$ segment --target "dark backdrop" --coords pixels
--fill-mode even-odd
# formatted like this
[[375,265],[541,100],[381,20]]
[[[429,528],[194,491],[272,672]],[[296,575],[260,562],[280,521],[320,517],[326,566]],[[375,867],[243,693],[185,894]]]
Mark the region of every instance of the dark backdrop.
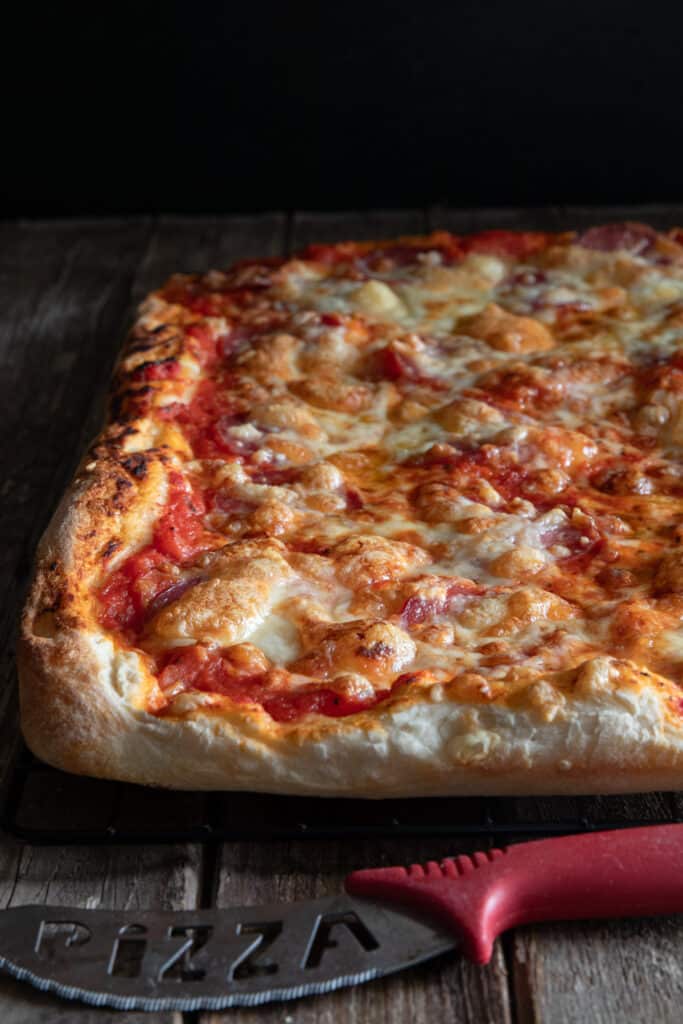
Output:
[[90,4],[82,9],[61,3],[25,11],[21,26],[4,30],[3,155],[0,165],[0,212],[3,216],[152,211],[205,211],[417,205],[444,202],[459,206],[674,200],[681,198],[681,51],[683,4],[671,2],[492,2],[294,3],[242,0],[238,3]]

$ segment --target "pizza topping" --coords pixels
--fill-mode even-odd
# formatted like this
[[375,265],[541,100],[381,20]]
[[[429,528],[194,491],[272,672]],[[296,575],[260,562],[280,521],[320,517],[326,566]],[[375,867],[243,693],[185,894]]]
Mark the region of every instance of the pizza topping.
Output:
[[186,562],[201,551],[220,543],[220,539],[208,532],[203,525],[203,517],[206,510],[203,500],[177,472],[170,477],[170,494],[168,504],[155,529],[154,536],[154,545],[159,552],[177,562]]
[[586,248],[607,252],[626,250],[634,254],[643,254],[653,246],[658,237],[657,232],[647,225],[631,222],[621,223],[615,223],[591,228],[579,236],[576,243]]
[[177,585],[177,578],[173,572],[173,566],[161,552],[153,547],[148,547],[131,556],[120,569],[113,573],[98,593],[102,608],[101,620],[105,628],[126,631],[140,629],[159,594],[170,590]]
[[460,331],[481,339],[496,350],[513,353],[521,353],[546,350],[553,347],[555,343],[550,331],[539,321],[529,317],[517,316],[506,312],[498,305],[491,303],[485,307],[482,312],[458,325]]
[[683,593],[683,550],[677,549],[665,554],[659,562],[654,581],[654,589],[656,594]]
[[340,670],[357,673],[377,683],[397,674],[412,661],[415,654],[415,643],[403,630],[389,622],[378,622],[353,620],[345,623],[331,624],[326,622],[309,624],[304,633],[306,646],[310,648],[309,652],[295,663],[296,671],[320,678],[333,678]]
[[412,586],[413,593],[405,601],[401,609],[401,619],[408,628],[434,621],[438,617],[451,616],[462,610],[468,601],[483,594],[486,590],[472,581],[465,579],[459,580],[451,578],[427,577],[419,577]]
[[[316,713],[334,717],[344,717],[372,707],[389,695],[389,690],[376,691],[360,677],[345,675],[337,677],[326,687],[306,682],[293,688],[287,674],[274,672],[259,650],[248,643],[222,649],[214,649],[199,645],[179,649],[163,659],[158,675],[159,685],[167,701],[189,688],[226,697],[238,704],[261,706],[275,720],[281,722],[293,721],[306,714]],[[159,709],[165,711],[167,703]]]
[[161,611],[150,623],[149,629],[153,637],[162,641],[185,641],[189,639],[202,642],[215,642],[227,645],[244,641],[264,620],[276,599],[279,587],[294,574],[272,541],[230,545],[206,563],[207,571],[212,573],[211,577],[198,583]]
[[[290,261],[246,264],[224,273],[175,278],[147,304],[124,368],[120,407],[152,421],[169,467],[168,497],[144,546],[123,559],[116,539],[97,598],[100,624],[157,666],[160,714],[182,713],[182,695],[199,691],[224,703],[257,708],[284,724],[312,715],[350,716],[422,687],[426,673],[471,692],[486,701],[524,679],[574,668],[597,653],[626,657],[677,677],[683,575],[675,531],[683,511],[683,482],[678,449],[683,432],[683,253],[679,241],[640,224],[622,224],[591,229],[577,236],[494,231],[463,239],[437,232],[427,238],[313,247]],[[134,452],[123,465],[129,487],[146,478]]]

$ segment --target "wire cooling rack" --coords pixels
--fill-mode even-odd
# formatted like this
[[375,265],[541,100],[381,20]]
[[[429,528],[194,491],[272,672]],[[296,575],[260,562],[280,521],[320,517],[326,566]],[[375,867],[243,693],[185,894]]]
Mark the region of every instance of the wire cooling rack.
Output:
[[264,794],[175,792],[72,776],[44,766],[22,746],[16,753],[8,773],[0,811],[0,826],[16,837],[37,844],[180,842],[303,839],[428,835],[496,837],[496,841],[516,836],[547,835],[678,821],[683,821],[683,800],[676,794],[660,793],[634,796],[533,798],[421,798],[372,801],[364,800],[287,797]]

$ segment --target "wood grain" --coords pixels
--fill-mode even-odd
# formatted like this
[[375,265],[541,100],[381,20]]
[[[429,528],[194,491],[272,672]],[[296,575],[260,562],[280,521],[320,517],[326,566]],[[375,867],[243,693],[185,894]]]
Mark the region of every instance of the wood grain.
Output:
[[[284,1016],[297,1024],[333,1024],[341,1020],[390,1024],[397,1021],[448,1021],[505,1024],[511,1020],[506,971],[502,950],[499,946],[489,967],[476,967],[454,954],[391,977],[320,996],[313,996],[286,1004],[237,1011],[240,1024],[282,1021]],[[448,840],[431,838],[423,840],[304,842],[226,845],[223,849],[217,905],[291,901],[341,892],[344,876],[358,867],[422,862],[473,847]],[[221,1014],[207,1014],[204,1024],[235,1021],[235,1010]]]
[[[518,1022],[542,1022],[546,1024],[578,1024],[587,1018],[600,1024],[615,1024],[624,1020],[654,1020],[668,1023],[681,1018],[677,999],[683,991],[683,931],[678,918],[654,920],[562,923],[531,926],[518,930],[506,940]],[[576,799],[576,813],[591,823],[607,820],[624,825],[633,822],[659,822],[672,818],[674,808],[669,794],[647,794]],[[538,800],[542,813],[552,816],[557,800]]]
[[295,213],[292,219],[289,238],[289,247],[295,251],[314,242],[330,243],[347,240],[367,240],[397,237],[401,235],[418,234],[429,230],[426,212],[422,210],[380,210],[374,211],[308,213]]
[[[197,904],[201,851],[199,847],[169,845],[144,847],[25,847],[21,850],[4,846],[0,858],[0,897],[3,906],[18,906],[24,904],[132,909],[153,907],[168,909],[191,908]],[[182,1017],[178,1014],[118,1013],[114,1011],[93,1009],[35,992],[28,986],[3,977],[0,981],[0,1020],[5,1024],[55,1024],[74,1020],[82,1024],[153,1024],[177,1024]]]

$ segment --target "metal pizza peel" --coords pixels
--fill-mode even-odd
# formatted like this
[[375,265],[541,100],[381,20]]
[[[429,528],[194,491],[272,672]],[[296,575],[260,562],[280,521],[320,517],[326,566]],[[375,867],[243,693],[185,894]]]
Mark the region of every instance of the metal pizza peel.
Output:
[[16,978],[63,997],[124,1010],[200,1010],[255,1005],[325,992],[391,974],[457,949],[478,964],[489,961],[496,936],[512,926],[535,921],[664,914],[683,911],[683,825],[663,825],[541,840],[420,865],[362,870],[347,876],[344,893],[321,899],[284,904],[190,911],[112,911],[27,905],[0,911],[0,966]]

